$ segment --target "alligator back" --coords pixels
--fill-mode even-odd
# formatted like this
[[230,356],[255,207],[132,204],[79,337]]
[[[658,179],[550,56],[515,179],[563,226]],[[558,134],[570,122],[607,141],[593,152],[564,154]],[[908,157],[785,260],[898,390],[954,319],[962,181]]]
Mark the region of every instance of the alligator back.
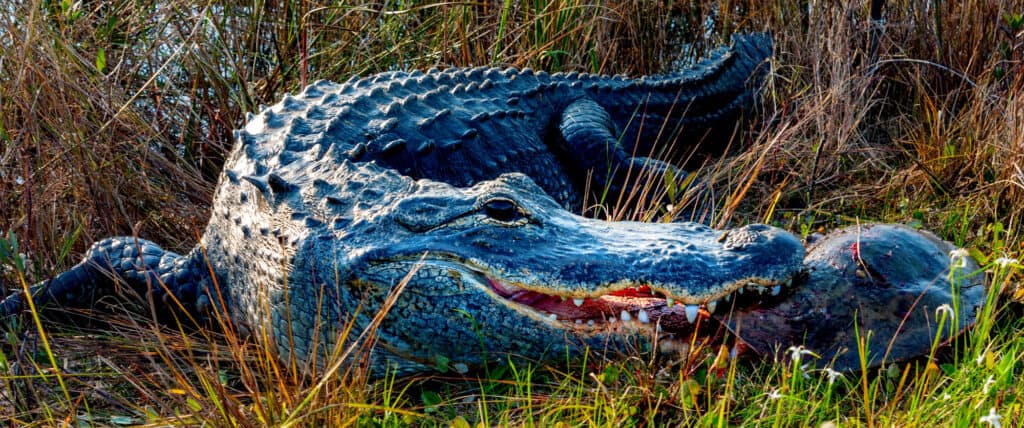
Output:
[[[628,168],[630,158],[667,155],[654,148],[669,145],[685,156],[705,138],[731,134],[740,113],[752,105],[772,51],[772,43],[766,34],[736,35],[733,47],[719,49],[693,67],[670,75],[635,79],[575,73],[549,74],[526,69],[477,68],[384,73],[365,78],[354,77],[344,84],[321,81],[248,119],[245,128],[236,133],[240,152],[227,161],[225,173],[240,176],[262,176],[288,168],[301,171],[307,163],[372,162],[415,179],[429,179],[463,187],[506,173],[517,172],[527,175],[568,209],[578,210],[587,177],[595,181],[593,188],[601,190],[615,180],[607,170]],[[566,122],[582,122],[584,127],[605,131],[599,136],[565,135]],[[711,151],[723,143],[712,138],[703,143]],[[570,117],[564,113],[576,106]]]

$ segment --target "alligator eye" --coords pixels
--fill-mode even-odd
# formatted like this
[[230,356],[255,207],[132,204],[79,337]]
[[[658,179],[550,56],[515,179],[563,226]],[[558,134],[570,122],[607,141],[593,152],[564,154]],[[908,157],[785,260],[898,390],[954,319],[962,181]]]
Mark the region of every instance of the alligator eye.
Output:
[[483,213],[492,219],[503,222],[513,222],[521,218],[523,214],[515,202],[511,200],[502,198],[496,198],[488,201],[482,206]]

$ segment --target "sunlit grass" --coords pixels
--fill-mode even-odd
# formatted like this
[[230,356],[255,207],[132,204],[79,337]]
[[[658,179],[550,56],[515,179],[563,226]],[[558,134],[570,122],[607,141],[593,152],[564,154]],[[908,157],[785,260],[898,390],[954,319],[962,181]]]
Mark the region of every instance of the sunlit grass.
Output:
[[[1024,356],[1021,311],[1006,296],[1021,298],[1021,208],[1024,204],[1024,106],[1020,101],[1024,55],[1024,1],[891,2],[877,64],[866,60],[867,3],[715,1],[694,2],[665,9],[661,2],[542,2],[356,3],[214,4],[175,2],[0,2],[0,172],[0,244],[21,240],[0,258],[2,285],[14,290],[67,268],[96,238],[138,233],[178,251],[192,247],[209,214],[208,202],[232,134],[246,113],[318,78],[335,79],[399,68],[463,65],[496,65],[637,75],[658,73],[683,54],[678,43],[697,40],[695,51],[720,43],[732,30],[772,31],[778,46],[759,121],[742,125],[730,157],[695,159],[703,191],[664,190],[664,177],[635,177],[651,182],[652,195],[628,195],[623,205],[593,212],[600,217],[657,221],[679,212],[636,202],[668,199],[681,209],[690,197],[716,209],[702,218],[719,226],[761,221],[806,234],[860,221],[906,222],[930,230],[968,250],[982,265],[993,290],[971,333],[918,359],[842,375],[792,362],[737,360],[717,346],[693,346],[689,355],[642,349],[623,355],[594,350],[584,359],[564,362],[494,364],[485,372],[367,380],[364,372],[334,365],[310,377],[278,360],[273,352],[226,327],[219,330],[169,326],[115,303],[113,314],[88,313],[76,323],[48,323],[35,312],[16,320],[0,342],[0,419],[16,425],[400,426],[404,425],[663,426],[963,426],[1024,424],[1019,377]],[[674,153],[685,158],[693,142],[675,141]],[[708,15],[719,37],[702,40]],[[334,362],[361,350],[337,349]]]

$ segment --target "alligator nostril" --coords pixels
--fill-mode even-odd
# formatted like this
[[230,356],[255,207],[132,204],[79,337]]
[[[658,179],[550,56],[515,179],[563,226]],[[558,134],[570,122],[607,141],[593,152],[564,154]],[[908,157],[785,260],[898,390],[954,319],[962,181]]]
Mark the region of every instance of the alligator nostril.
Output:
[[750,225],[743,228],[729,231],[721,241],[724,249],[735,251],[743,251],[752,245],[764,243],[767,238],[763,233],[758,233],[767,230],[767,226],[759,225]]

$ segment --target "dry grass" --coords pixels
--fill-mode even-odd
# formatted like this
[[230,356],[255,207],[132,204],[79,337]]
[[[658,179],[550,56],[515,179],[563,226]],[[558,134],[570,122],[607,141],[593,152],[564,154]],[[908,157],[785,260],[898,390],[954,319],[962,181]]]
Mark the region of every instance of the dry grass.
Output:
[[[38,280],[66,268],[97,238],[136,233],[178,251],[190,248],[203,227],[222,159],[245,113],[317,78],[335,79],[397,68],[488,64],[638,75],[660,72],[683,53],[669,47],[697,39],[698,50],[722,41],[701,39],[706,16],[715,15],[714,28],[723,35],[736,30],[773,31],[777,45],[775,70],[767,86],[763,119],[734,143],[745,148],[704,168],[717,207],[716,222],[768,221],[803,233],[857,221],[914,222],[972,250],[983,264],[1021,254],[1021,208],[1024,204],[1024,69],[1024,0],[891,1],[877,60],[868,57],[867,3],[773,1],[615,2],[595,6],[576,0],[545,2],[454,2],[425,5],[370,3],[333,5],[305,2],[238,4],[193,4],[185,2],[53,2],[0,0],[0,230],[16,232],[28,262],[27,279]],[[325,386],[280,366],[266,350],[233,337],[167,330],[138,315],[115,315],[90,328],[56,330],[51,339],[68,385],[61,389],[51,380],[54,370],[32,334],[6,337],[0,364],[0,418],[49,425],[78,419],[104,425],[120,422],[231,425],[460,423],[468,420],[496,424],[657,424],[682,421],[704,424],[814,425],[830,416],[849,423],[922,424],[948,417],[974,423],[994,401],[1019,413],[1020,393],[1011,389],[1019,357],[999,359],[978,369],[909,373],[909,379],[874,376],[875,396],[804,380],[782,366],[722,367],[713,358],[674,365],[634,356],[612,363],[591,361],[581,367],[506,368],[484,380],[410,379],[367,384],[356,376],[331,378]],[[1019,355],[1012,309],[990,335],[974,339],[971,356]],[[1021,276],[1016,268],[994,274],[998,287],[1015,287]],[[998,398],[975,391],[987,373],[991,370]],[[951,393],[953,406],[927,401],[941,393]],[[8,268],[0,284],[15,285],[18,276]],[[771,391],[803,401],[769,400]]]

